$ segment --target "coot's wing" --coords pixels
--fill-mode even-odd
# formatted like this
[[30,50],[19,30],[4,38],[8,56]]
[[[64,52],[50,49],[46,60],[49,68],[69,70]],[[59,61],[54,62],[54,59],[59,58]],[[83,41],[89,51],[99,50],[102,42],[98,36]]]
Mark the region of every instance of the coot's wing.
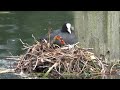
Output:
[[[52,39],[61,32],[59,28],[58,30],[55,30],[50,33],[50,40],[54,40]],[[40,37],[40,41],[44,39],[48,40],[49,36],[48,38],[48,33],[45,35]]]
[[66,33],[59,33],[58,35],[62,37],[66,44],[74,44],[78,42],[77,38],[74,32],[70,33],[72,34]]

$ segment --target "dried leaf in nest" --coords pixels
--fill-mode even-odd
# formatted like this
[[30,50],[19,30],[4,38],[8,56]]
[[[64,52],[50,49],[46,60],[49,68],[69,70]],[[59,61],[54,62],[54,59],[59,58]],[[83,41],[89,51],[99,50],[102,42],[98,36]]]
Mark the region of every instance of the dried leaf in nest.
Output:
[[87,51],[85,52],[84,52],[86,59],[86,60],[91,61],[91,60],[95,60],[96,58],[94,54],[94,53]]
[[90,58],[91,60],[95,60],[96,59],[95,55],[91,55]]

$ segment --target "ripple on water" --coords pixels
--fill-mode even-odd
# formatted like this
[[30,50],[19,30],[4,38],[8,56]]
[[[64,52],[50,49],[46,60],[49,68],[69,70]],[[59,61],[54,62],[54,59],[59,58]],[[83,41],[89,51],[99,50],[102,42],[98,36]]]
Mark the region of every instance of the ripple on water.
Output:
[[[16,62],[17,61],[11,61],[3,59],[0,59],[0,68],[2,71],[8,69],[14,69],[15,68],[14,65]],[[6,72],[8,73],[4,72],[6,73],[0,73],[0,79],[21,79],[23,78],[19,75],[14,74],[16,73],[8,72],[10,73]]]
[[0,74],[0,79],[22,79],[22,77],[18,75],[16,75],[13,73],[4,73]]

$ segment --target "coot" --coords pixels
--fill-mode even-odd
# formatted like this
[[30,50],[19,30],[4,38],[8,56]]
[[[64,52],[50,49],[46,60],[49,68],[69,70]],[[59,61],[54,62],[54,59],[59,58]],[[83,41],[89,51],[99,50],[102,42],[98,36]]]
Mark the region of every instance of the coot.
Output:
[[[70,23],[67,23],[63,24],[63,25],[61,29],[55,30],[50,33],[50,41],[53,41],[53,43],[59,45],[59,46],[63,45],[67,44],[65,45],[70,44],[74,44],[78,42],[76,41],[78,41],[76,36],[74,30],[73,31]],[[40,37],[40,41],[44,39],[48,41],[49,40],[48,36],[49,36],[48,34],[46,35],[41,38]]]

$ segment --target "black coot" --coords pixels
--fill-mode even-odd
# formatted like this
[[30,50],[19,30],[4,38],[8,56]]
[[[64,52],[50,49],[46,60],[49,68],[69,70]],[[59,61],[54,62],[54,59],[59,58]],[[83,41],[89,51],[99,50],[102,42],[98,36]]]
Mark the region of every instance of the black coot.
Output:
[[[69,23],[65,23],[62,27],[61,29],[55,30],[50,33],[50,41],[53,41],[53,43],[59,45],[59,46],[67,44],[74,44],[78,42],[76,41],[78,41],[76,36],[73,30],[72,29],[71,24]],[[48,34],[39,39],[41,40],[46,39],[48,42],[49,38],[48,40]]]

